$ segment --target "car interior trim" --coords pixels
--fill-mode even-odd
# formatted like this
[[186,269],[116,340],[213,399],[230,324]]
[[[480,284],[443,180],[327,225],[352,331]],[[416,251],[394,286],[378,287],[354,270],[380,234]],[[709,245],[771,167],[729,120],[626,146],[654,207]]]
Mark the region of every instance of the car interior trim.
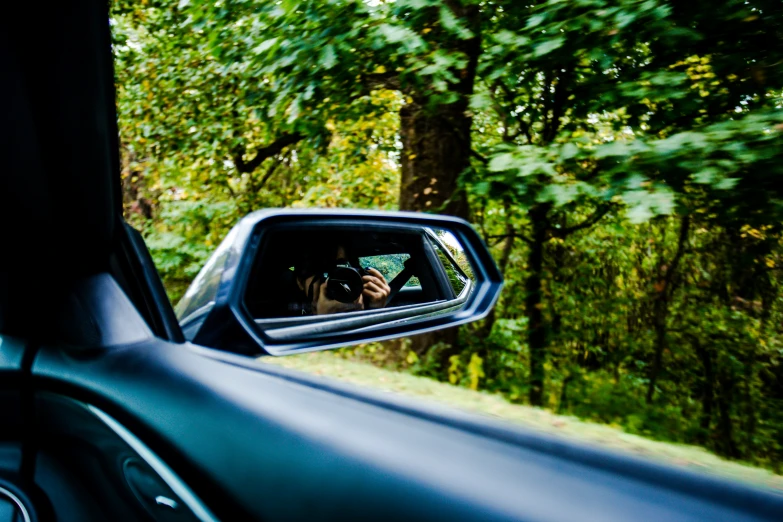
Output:
[[197,320],[211,311],[215,304],[215,300],[210,300],[209,302],[195,310],[180,321],[182,328],[186,328],[190,323]]
[[[307,316],[260,318],[255,319],[255,323],[260,327],[267,329],[272,329],[302,325],[311,325],[317,323],[334,321],[336,319],[334,315],[313,315]],[[391,308],[367,310],[359,310],[351,312],[351,317],[361,317],[369,315],[376,315],[393,309],[394,311],[414,309],[423,305],[435,304],[429,301],[428,303],[416,303],[397,306]],[[437,299],[435,303],[442,303],[446,299]]]
[[261,364],[242,356],[191,345],[191,350],[227,363],[247,368],[297,384],[327,392],[331,394],[431,422],[500,442],[506,443],[592,469],[600,469],[620,477],[691,496],[743,511],[753,512],[763,520],[783,512],[783,495],[770,488],[761,488],[682,468],[678,468],[630,454],[612,451],[595,445],[541,433],[488,418],[482,418],[468,412],[449,408],[435,403],[425,404],[406,397],[394,396],[342,382],[271,364]]
[[[387,322],[411,318],[417,318],[423,315],[459,307],[466,301],[470,293],[470,282],[456,299],[447,300],[406,307],[402,309],[393,308],[367,312],[361,315],[354,313],[347,317],[337,319],[333,318],[324,324],[312,324],[312,322],[293,326],[280,326],[270,329],[265,329],[265,334],[273,340],[286,341],[292,341],[305,336],[312,340],[317,335],[330,333],[336,331],[343,331],[350,328],[360,328],[376,326],[381,327]],[[265,321],[256,320],[256,324],[263,328],[265,325]]]
[[12,501],[21,515],[23,522],[31,522],[31,518],[28,511],[21,500],[15,494],[4,487],[0,486],[0,499],[4,496]]
[[102,421],[139,455],[161,478],[201,522],[218,522],[218,520],[203,503],[192,491],[159,457],[134,435],[117,421],[101,410],[89,404],[80,403]]

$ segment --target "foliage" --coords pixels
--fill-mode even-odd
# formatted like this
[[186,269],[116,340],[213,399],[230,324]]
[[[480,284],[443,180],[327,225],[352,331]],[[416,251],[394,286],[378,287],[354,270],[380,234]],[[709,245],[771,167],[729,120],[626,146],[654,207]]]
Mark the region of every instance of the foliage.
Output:
[[[278,206],[323,206],[444,211],[469,217],[481,232],[505,275],[507,286],[494,312],[482,323],[462,327],[457,335],[375,344],[341,351],[341,355],[475,389],[613,425],[648,437],[699,444],[721,454],[779,470],[783,459],[782,302],[781,298],[783,170],[783,8],[777,0],[727,1],[599,0],[520,2],[513,0],[280,1],[238,0],[128,4],[115,0],[113,19],[123,170],[123,193],[128,219],[143,232],[173,300],[177,298],[231,225],[253,209]],[[401,260],[374,260],[392,273]],[[445,244],[463,268],[465,258]]]
[[238,65],[225,67],[212,56],[210,39],[176,6],[146,6],[116,2],[112,19],[120,121],[124,198],[129,221],[143,232],[173,299],[177,299],[233,223],[242,216],[258,208],[298,206],[394,208],[399,185],[396,163],[398,148],[396,132],[399,97],[390,91],[369,91],[363,101],[364,112],[356,112],[349,118],[320,120],[306,128],[304,123],[293,125],[267,117],[262,108],[270,101],[254,72]]

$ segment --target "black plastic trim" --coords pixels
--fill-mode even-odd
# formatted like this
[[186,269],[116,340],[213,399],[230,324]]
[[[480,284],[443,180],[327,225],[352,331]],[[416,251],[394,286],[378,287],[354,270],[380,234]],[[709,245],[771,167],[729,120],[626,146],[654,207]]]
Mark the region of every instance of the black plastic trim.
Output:
[[121,274],[114,274],[124,290],[144,318],[150,328],[157,337],[177,343],[185,343],[185,337],[161,281],[153,260],[145,243],[140,233],[128,224],[123,221],[118,227],[118,241],[115,247],[114,258],[118,261]]

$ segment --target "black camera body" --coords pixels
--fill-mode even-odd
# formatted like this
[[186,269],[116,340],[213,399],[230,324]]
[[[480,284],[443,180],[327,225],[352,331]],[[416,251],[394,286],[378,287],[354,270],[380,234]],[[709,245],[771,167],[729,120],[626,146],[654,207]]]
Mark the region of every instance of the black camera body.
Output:
[[353,303],[362,293],[364,283],[362,277],[369,274],[368,270],[361,267],[355,268],[348,262],[338,261],[335,265],[328,270],[326,278],[326,297],[331,300],[335,300],[344,303]]

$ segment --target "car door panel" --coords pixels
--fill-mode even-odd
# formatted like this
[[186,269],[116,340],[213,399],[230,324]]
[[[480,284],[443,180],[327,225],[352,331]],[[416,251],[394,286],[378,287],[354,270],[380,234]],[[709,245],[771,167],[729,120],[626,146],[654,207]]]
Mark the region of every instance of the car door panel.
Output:
[[[187,345],[151,341],[127,347],[115,347],[78,357],[56,348],[42,348],[33,367],[37,387],[73,397],[106,411],[139,437],[171,466],[221,519],[230,520],[237,509],[256,520],[368,519],[383,514],[384,518],[484,520],[637,520],[770,520],[783,513],[780,497],[655,466],[641,467],[648,474],[636,477],[590,465],[570,454],[591,451],[564,443],[558,450],[547,453],[508,437],[504,440],[478,428],[487,423],[444,412],[433,418],[425,409],[403,401],[345,387],[334,389],[328,381],[311,379],[296,372],[271,372],[256,363]],[[627,459],[626,466],[639,466],[639,462]]]
[[59,521],[86,522],[108,520],[119,522],[144,520],[170,522],[215,521],[213,516],[200,517],[191,509],[187,490],[182,495],[175,492],[182,481],[177,477],[169,478],[171,471],[157,469],[158,459],[132,437],[127,437],[115,421],[93,407],[59,394],[40,392],[36,395],[36,410],[39,433],[37,440],[35,480],[47,495]]

